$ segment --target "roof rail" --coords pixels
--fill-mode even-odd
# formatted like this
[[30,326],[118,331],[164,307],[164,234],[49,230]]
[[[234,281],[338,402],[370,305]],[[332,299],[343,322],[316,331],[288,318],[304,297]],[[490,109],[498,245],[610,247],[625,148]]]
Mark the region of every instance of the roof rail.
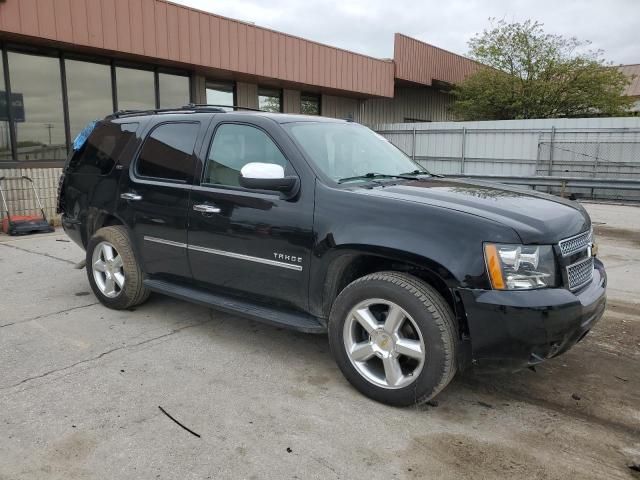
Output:
[[241,110],[263,112],[264,110],[234,105],[224,105],[202,104],[197,104],[192,103],[178,107],[170,108],[135,110],[119,110],[107,116],[106,118],[118,118],[123,116],[138,115],[150,115],[162,113],[178,112],[187,110],[203,112],[207,112],[224,113],[228,111],[224,109]]
[[196,109],[217,109],[217,111],[226,111],[225,108],[229,108],[235,110],[241,110],[261,112],[266,112],[260,109],[235,105],[208,104],[197,104],[191,103],[181,108]]
[[118,118],[127,115],[150,115],[160,113],[173,112],[180,111],[184,109],[184,107],[177,107],[173,108],[152,109],[138,110],[119,110],[107,116],[107,118]]

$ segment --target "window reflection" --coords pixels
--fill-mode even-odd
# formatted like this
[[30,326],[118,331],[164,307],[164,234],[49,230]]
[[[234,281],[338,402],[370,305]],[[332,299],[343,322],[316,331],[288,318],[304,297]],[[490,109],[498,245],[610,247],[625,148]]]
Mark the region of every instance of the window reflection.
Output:
[[171,123],[157,126],[146,140],[137,162],[137,173],[142,176],[180,181],[187,181],[193,174],[194,163],[193,152],[200,124],[194,123]]
[[281,90],[277,89],[258,88],[258,99],[259,109],[264,111],[273,112],[282,112]]
[[320,96],[318,95],[302,93],[301,98],[301,113],[308,115],[320,115]]
[[8,105],[7,104],[6,89],[3,69],[0,69],[0,160],[12,160],[10,138]]
[[13,52],[8,52],[9,72],[12,88],[12,92],[16,101],[22,96],[24,114],[15,118],[17,153],[18,160],[64,160],[66,156],[66,142],[62,103],[62,96],[59,59]]
[[160,106],[162,108],[180,107],[190,103],[190,92],[189,77],[167,74],[163,73],[159,73],[159,84]]
[[[28,52],[7,51],[9,79],[4,77],[4,71],[0,67],[0,161],[31,161],[64,161],[67,154],[67,127],[71,141],[91,121],[102,118],[113,112],[113,87],[117,93],[117,110],[147,110],[156,108],[155,74],[152,70],[115,66],[115,86],[112,82],[112,65],[68,58],[63,59],[66,75],[69,122],[65,126],[60,58]],[[167,108],[184,106],[190,102],[190,79],[188,75],[158,73],[158,95],[162,107]],[[220,90],[207,90],[208,95],[219,93],[228,97],[216,99],[216,103],[233,104],[233,84],[213,85]],[[12,155],[11,131],[15,132],[16,150]],[[7,94],[7,82],[11,80],[11,99]],[[9,120],[10,112],[14,122],[10,127]]]
[[[206,84],[206,103],[211,105],[230,106],[234,106],[234,87],[233,83],[221,83],[208,81]],[[234,109],[228,107],[226,110],[230,111]]]
[[91,121],[102,118],[113,111],[110,66],[106,65],[66,59],[65,64],[67,79],[67,85],[71,140]]
[[281,165],[286,168],[288,164],[286,159],[275,144],[263,131],[251,126],[230,124],[223,124],[216,131],[211,147],[205,171],[205,183],[233,186],[239,186],[239,175],[242,167],[251,162],[257,162]]
[[154,73],[151,71],[120,67],[116,67],[116,80],[117,90],[118,110],[143,110],[155,108],[155,100]]

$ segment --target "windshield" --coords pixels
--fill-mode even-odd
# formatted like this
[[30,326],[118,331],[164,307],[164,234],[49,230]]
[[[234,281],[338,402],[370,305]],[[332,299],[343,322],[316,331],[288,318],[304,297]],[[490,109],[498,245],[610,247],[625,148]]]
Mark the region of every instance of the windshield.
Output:
[[429,174],[426,170],[408,157],[401,151],[380,135],[367,128],[355,123],[339,123],[302,122],[286,124],[285,127],[299,144],[308,156],[321,171],[336,182],[357,181],[368,181],[373,178],[393,177],[403,175]]

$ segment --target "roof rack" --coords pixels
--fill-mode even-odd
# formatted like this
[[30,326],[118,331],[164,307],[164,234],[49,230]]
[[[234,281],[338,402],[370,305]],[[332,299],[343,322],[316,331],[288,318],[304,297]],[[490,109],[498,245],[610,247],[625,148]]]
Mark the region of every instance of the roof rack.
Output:
[[135,110],[119,110],[107,116],[107,118],[117,118],[132,115],[150,115],[164,113],[179,112],[187,110],[202,112],[207,112],[224,113],[228,111],[224,109],[243,110],[260,112],[264,112],[264,110],[234,105],[224,105],[202,104],[197,104],[191,103],[180,107],[155,109]]
[[128,115],[150,115],[159,113],[176,112],[180,111],[184,109],[184,107],[177,107],[173,108],[152,109],[138,110],[119,110],[107,116],[107,118],[117,118]]
[[181,108],[196,109],[200,110],[203,109],[210,109],[224,112],[229,108],[235,110],[240,110],[262,112],[266,111],[260,109],[235,105],[210,104],[195,104],[191,103]]

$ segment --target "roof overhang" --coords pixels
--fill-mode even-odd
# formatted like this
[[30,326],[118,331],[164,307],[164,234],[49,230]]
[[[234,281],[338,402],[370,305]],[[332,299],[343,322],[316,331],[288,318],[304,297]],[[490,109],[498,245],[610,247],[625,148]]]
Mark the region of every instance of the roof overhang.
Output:
[[432,86],[446,90],[461,82],[468,76],[484,66],[478,62],[401,34],[396,32],[394,40],[395,79],[420,85]]
[[394,65],[392,61],[378,59],[322,44],[250,24],[160,0],[89,0],[59,1],[51,1],[29,0],[8,0],[0,5],[0,37],[13,41],[37,45],[63,48],[73,51],[188,69],[211,75],[277,84],[283,87],[306,89],[360,97],[393,97],[394,79]]

